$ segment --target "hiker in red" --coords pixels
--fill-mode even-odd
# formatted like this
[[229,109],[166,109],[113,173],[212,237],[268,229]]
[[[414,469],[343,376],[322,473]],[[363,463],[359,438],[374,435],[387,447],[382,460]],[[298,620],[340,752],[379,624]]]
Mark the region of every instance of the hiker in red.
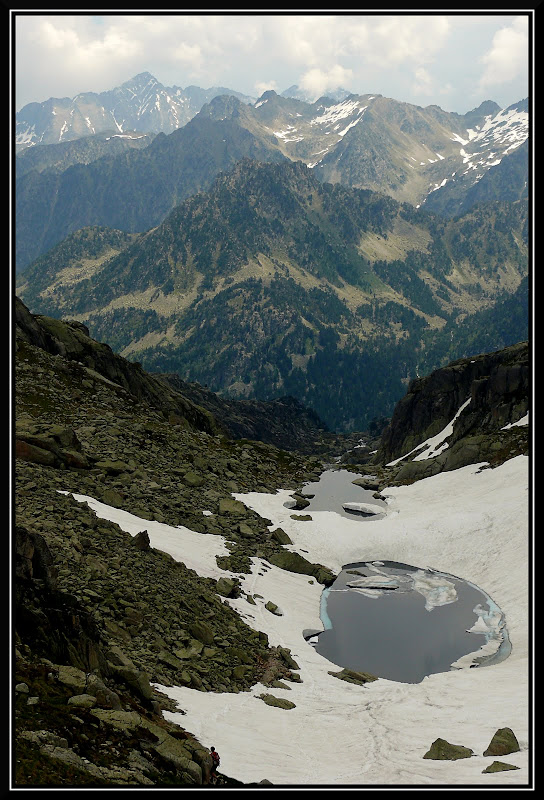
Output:
[[213,746],[209,748],[212,760],[211,775],[211,779],[212,783],[215,783],[217,778],[217,770],[220,764],[220,757],[218,753]]

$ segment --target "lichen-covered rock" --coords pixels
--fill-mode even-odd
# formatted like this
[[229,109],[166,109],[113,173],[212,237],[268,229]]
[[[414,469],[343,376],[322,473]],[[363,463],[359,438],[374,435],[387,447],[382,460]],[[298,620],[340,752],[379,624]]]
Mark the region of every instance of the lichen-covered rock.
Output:
[[68,699],[68,704],[80,708],[94,708],[97,704],[97,698],[90,694],[86,694],[74,695]]
[[482,755],[487,756],[495,756],[506,755],[520,750],[519,744],[515,735],[511,729],[507,727],[497,730],[493,736],[489,745]]
[[107,505],[111,506],[115,508],[122,508],[124,500],[123,496],[120,492],[115,489],[111,488],[106,488],[103,492],[101,498],[103,503]]
[[352,670],[345,668],[338,672],[329,671],[328,674],[347,682],[359,685],[364,685],[365,683],[377,680],[378,678],[370,673]]
[[281,657],[286,664],[290,669],[299,670],[300,668],[296,661],[292,657],[289,649],[281,647],[279,647],[278,651]]
[[269,558],[270,563],[283,569],[297,573],[311,575],[320,583],[325,585],[329,585],[334,582],[336,576],[330,569],[319,564],[314,564],[308,561],[300,554],[288,551],[280,551],[282,552],[272,554]]
[[217,580],[216,587],[217,593],[225,597],[233,596],[235,588],[237,585],[235,581],[229,578],[222,576]]
[[494,761],[489,765],[482,771],[483,774],[488,773],[494,773],[504,771],[521,769],[519,767],[503,762],[498,761]]
[[441,738],[437,738],[432,744],[428,752],[422,757],[426,759],[443,760],[455,760],[470,757],[474,755],[473,751],[469,748],[461,745],[452,744]]
[[221,498],[219,502],[219,512],[221,515],[226,514],[238,514],[242,515],[246,513],[246,508],[242,502],[235,499],[226,497],[228,498]]
[[267,705],[279,708],[288,710],[296,707],[296,704],[286,699],[282,698],[278,698],[270,694],[262,694],[258,697],[263,700]]
[[279,527],[272,531],[271,538],[277,542],[282,545],[288,545],[292,544],[292,541],[286,532],[281,528]]
[[214,639],[214,634],[213,630],[209,624],[202,620],[198,620],[189,626],[189,631],[193,637],[204,644],[212,644]]

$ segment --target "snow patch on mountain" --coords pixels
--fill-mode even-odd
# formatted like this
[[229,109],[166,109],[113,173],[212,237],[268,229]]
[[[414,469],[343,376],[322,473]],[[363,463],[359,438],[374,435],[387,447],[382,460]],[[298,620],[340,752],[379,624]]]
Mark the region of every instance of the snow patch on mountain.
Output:
[[346,101],[327,107],[323,113],[313,118],[310,122],[311,125],[332,126],[356,113],[360,113],[368,106],[360,107],[360,100],[346,100]]
[[439,433],[413,448],[412,450],[400,457],[388,463],[387,466],[393,466],[417,451],[422,451],[412,460],[416,461],[425,460],[437,456],[447,448],[448,444],[446,440],[453,432],[455,422],[470,402],[470,396],[460,407],[452,419]]

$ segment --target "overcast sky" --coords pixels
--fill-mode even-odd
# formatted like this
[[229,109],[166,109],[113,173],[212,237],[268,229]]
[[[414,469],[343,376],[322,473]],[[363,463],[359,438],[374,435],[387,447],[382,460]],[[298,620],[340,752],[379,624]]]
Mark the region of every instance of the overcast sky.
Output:
[[280,93],[295,83],[317,97],[338,86],[359,94],[374,93],[423,106],[435,103],[448,111],[467,112],[489,98],[504,107],[528,96],[528,15],[520,13],[457,15],[440,11],[427,15],[311,13],[217,14],[193,13],[163,14],[28,14],[14,10],[15,110],[33,101],[41,102],[51,97],[72,97],[84,91],[102,92],[113,88],[146,70],[165,86],[223,86],[256,97],[269,88]]

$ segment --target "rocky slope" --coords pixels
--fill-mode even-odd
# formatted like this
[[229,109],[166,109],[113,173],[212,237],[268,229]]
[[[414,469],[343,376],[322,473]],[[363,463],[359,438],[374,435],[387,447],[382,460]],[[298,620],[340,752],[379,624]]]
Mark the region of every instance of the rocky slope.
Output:
[[[236,580],[208,580],[152,547],[145,532],[133,538],[114,524],[100,520],[65,492],[83,493],[146,518],[225,537],[230,554],[219,559],[226,570],[248,572],[252,554],[282,562],[284,537],[269,532],[267,522],[232,499],[232,491],[256,490],[271,491],[316,477],[321,468],[319,460],[282,451],[268,444],[227,439],[211,414],[90,338],[81,326],[33,316],[17,304],[15,350],[15,564],[17,576],[15,598],[15,779],[17,786],[134,786],[201,785],[209,780],[209,751],[188,732],[166,723],[160,712],[169,702],[150,687],[154,680],[166,685],[182,682],[201,691],[240,692],[260,680],[272,686],[277,679],[297,680],[289,653],[268,646],[266,637],[248,628],[223,600],[240,592]],[[311,579],[330,583],[332,573],[301,558],[295,569],[306,571]]]

